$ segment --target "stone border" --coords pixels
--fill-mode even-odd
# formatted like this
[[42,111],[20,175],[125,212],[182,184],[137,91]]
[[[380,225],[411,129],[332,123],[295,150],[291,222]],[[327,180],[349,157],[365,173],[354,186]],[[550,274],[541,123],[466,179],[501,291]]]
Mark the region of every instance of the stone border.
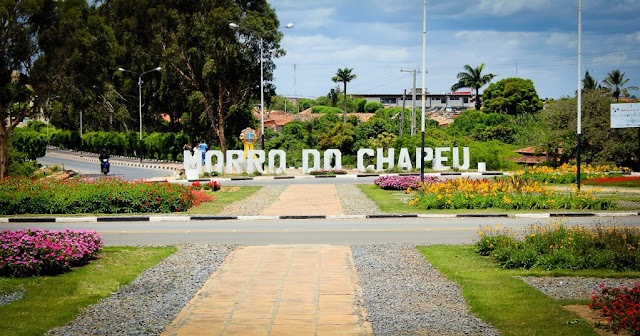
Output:
[[579,212],[572,213],[536,213],[512,214],[498,213],[476,214],[382,214],[360,215],[306,215],[256,216],[235,216],[213,215],[196,215],[192,216],[184,215],[164,215],[142,216],[94,216],[72,217],[8,217],[0,218],[0,223],[60,223],[83,222],[173,222],[201,221],[206,220],[214,221],[223,220],[277,220],[300,219],[374,219],[397,218],[472,218],[476,217],[491,218],[542,218],[565,217],[621,217],[640,216],[640,212],[583,213]]

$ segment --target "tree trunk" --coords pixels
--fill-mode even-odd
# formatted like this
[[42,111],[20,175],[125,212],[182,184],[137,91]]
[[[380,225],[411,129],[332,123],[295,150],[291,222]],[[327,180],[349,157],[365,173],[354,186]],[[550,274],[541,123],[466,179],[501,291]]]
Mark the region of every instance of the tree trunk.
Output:
[[226,156],[227,146],[225,136],[225,114],[223,101],[224,95],[224,91],[222,87],[222,84],[219,80],[218,87],[218,109],[217,113],[218,115],[217,121],[218,123],[217,128],[215,131],[219,139],[220,143],[221,150],[223,154],[224,159],[226,160]]
[[1,126],[0,124],[0,179],[7,177],[9,172],[8,169],[8,143],[10,131],[10,128],[6,127],[3,121]]
[[346,123],[347,104],[347,83],[345,80],[344,85],[344,107],[343,118],[343,122]]
[[481,107],[481,99],[479,93],[479,88],[476,88],[476,99],[475,106],[477,111],[480,111]]

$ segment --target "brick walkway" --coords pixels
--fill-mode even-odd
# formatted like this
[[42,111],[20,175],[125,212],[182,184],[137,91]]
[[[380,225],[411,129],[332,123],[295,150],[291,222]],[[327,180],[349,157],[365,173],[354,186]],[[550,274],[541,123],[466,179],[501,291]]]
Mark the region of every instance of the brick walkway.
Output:
[[242,247],[232,253],[217,272],[213,274],[203,287],[167,328],[163,335],[272,335],[372,335],[372,330],[361,307],[361,296],[359,284],[350,249],[346,246],[316,245],[274,245]]
[[338,198],[335,184],[301,184],[288,186],[273,204],[262,212],[261,215],[273,215],[277,216],[288,215],[338,215],[343,213]]

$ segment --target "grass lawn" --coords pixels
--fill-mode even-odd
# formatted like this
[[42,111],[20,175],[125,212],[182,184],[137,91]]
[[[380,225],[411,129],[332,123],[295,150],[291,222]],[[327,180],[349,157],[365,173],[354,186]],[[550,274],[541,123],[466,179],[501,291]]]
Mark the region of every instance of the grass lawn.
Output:
[[227,205],[237,201],[240,201],[250,196],[262,188],[263,187],[257,186],[227,187],[223,186],[219,191],[215,192],[208,191],[208,193],[214,197],[213,202],[204,202],[198,206],[190,209],[185,214],[218,214]]
[[0,335],[42,335],[54,327],[64,325],[71,321],[86,307],[110,295],[122,286],[131,282],[143,271],[155,265],[175,251],[176,247],[105,247],[99,259],[91,261],[88,265],[75,269],[71,272],[56,276],[21,278],[0,278],[0,293],[6,294],[19,290],[24,291],[24,297],[0,308]]
[[420,247],[420,251],[426,258],[432,264],[449,279],[460,285],[465,300],[469,303],[472,312],[497,328],[502,335],[596,335],[592,326],[578,316],[563,308],[562,304],[586,304],[588,301],[563,300],[557,301],[549,297],[514,276],[554,276],[639,277],[640,272],[627,272],[621,273],[601,270],[576,272],[570,271],[549,271],[505,270],[501,268],[488,258],[477,255],[469,245],[433,245]]
[[[485,209],[421,209],[417,207],[408,205],[408,201],[413,197],[400,190],[384,190],[373,184],[358,184],[358,187],[371,199],[377,204],[381,211],[388,213],[413,213],[450,214],[463,213],[467,214],[472,213],[529,213],[542,212],[546,213],[551,212],[557,213],[566,212],[594,212],[594,210],[582,209],[566,210],[568,209],[541,209],[525,210]],[[616,208],[609,211],[636,211],[640,210],[640,190],[636,190],[625,188],[623,190],[615,191],[609,190],[595,193],[596,196],[608,199],[613,199],[616,203]],[[596,212],[605,212],[609,210],[599,210]]]

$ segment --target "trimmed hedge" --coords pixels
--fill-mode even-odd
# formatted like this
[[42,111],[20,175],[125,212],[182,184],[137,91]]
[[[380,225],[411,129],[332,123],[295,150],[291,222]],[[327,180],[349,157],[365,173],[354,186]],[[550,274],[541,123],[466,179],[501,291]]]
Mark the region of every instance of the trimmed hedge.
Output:
[[6,178],[0,181],[0,215],[33,214],[71,214],[94,213],[112,214],[119,213],[165,213],[186,211],[193,206],[195,198],[190,187],[164,182],[142,182],[138,181],[130,182],[114,178],[105,178],[95,181],[77,179],[61,181],[49,179],[33,180],[22,178]]

